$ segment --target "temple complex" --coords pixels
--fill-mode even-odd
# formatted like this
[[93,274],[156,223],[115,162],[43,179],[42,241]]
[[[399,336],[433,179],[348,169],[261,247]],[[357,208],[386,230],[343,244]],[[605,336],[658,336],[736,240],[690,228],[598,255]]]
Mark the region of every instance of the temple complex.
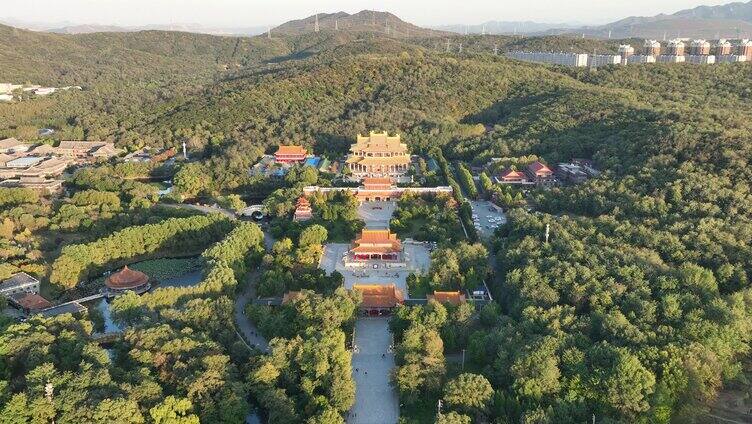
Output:
[[297,201],[293,220],[297,222],[305,221],[309,220],[313,217],[312,213],[312,209],[310,203],[305,196],[301,196]]
[[356,143],[351,146],[350,154],[346,162],[354,178],[358,180],[369,177],[386,177],[397,178],[404,177],[409,169],[411,159],[406,144],[401,143],[400,135],[389,136],[387,132],[380,133],[370,132],[369,137],[358,134]]
[[139,271],[130,269],[126,265],[121,271],[111,274],[105,281],[106,291],[108,298],[128,291],[132,291],[140,294],[148,291],[151,287],[148,276],[144,273]]
[[395,234],[391,234],[389,230],[372,230],[364,229],[361,233],[360,237],[354,241],[354,246],[351,248],[350,253],[354,261],[382,260],[383,261],[400,261],[402,254],[402,244]]

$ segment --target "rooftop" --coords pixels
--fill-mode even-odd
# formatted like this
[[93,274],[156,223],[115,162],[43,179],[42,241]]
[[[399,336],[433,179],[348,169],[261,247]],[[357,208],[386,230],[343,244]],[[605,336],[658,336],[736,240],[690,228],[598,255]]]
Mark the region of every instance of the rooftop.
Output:
[[506,168],[508,169],[503,170],[500,175],[500,178],[524,178],[525,176],[524,172],[518,171],[510,168]]
[[4,289],[19,288],[27,285],[34,284],[38,284],[40,281],[24,272],[20,272],[7,279],[0,283],[0,289]]
[[384,230],[370,230],[364,229],[361,233],[360,237],[354,241],[355,247],[351,249],[351,252],[356,253],[388,253],[399,252],[402,248],[401,241],[398,239],[396,234],[392,234],[388,229]]
[[355,284],[352,289],[362,293],[363,299],[360,307],[367,308],[392,308],[404,302],[404,294],[393,284],[386,285],[376,284],[365,285]]
[[368,177],[363,179],[363,184],[366,188],[370,185],[386,185],[391,186],[393,183],[391,178],[387,177],[380,177],[382,178],[374,177]]
[[32,293],[17,293],[11,296],[12,301],[19,305],[24,309],[29,310],[40,310],[47,309],[53,305],[46,299],[38,294]]
[[404,153],[408,152],[406,144],[401,143],[401,135],[389,136],[387,132],[379,133],[371,131],[368,136],[357,135],[356,143],[352,145],[350,151],[355,152],[365,151],[368,152],[381,152]]
[[6,163],[6,167],[21,168],[28,168],[41,162],[45,159],[40,157],[26,156],[28,157],[22,157],[11,160]]
[[276,153],[274,154],[283,155],[307,155],[307,150],[301,146],[297,145],[280,145]]
[[136,270],[132,270],[126,266],[121,271],[111,274],[105,281],[105,285],[111,289],[124,290],[135,288],[147,283],[149,278],[145,273]]
[[433,295],[427,295],[427,300],[434,300],[438,302],[443,304],[447,303],[456,306],[462,303],[465,303],[466,299],[465,295],[459,291],[445,292],[447,291],[435,291]]
[[15,138],[5,138],[7,139],[0,140],[0,149],[8,149],[19,145],[22,144],[20,141]]
[[527,166],[528,168],[531,172],[536,173],[541,172],[548,173],[552,173],[551,169],[539,161],[536,161]]

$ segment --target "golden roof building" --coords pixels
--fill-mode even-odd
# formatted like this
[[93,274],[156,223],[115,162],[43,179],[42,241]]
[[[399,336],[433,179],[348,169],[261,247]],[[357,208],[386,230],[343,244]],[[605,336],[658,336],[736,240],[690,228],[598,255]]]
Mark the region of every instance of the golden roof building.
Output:
[[369,137],[358,134],[356,143],[350,147],[350,155],[347,160],[347,164],[353,176],[359,180],[369,177],[384,177],[399,178],[405,176],[409,169],[410,157],[406,144],[401,143],[400,135],[389,136],[387,132],[380,133],[370,132]]

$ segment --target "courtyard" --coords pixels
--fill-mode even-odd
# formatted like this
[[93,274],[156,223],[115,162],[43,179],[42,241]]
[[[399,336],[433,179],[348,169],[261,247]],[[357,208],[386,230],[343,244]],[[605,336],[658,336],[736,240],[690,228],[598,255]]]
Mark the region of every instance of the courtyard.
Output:
[[358,214],[365,223],[365,228],[370,229],[388,229],[391,218],[396,208],[396,202],[377,201],[373,201],[369,202],[363,202],[358,209]]
[[334,243],[326,244],[319,266],[328,274],[337,271],[343,275],[345,288],[350,289],[356,284],[394,284],[405,293],[407,293],[407,277],[412,273],[424,274],[428,272],[431,260],[427,244],[418,242],[403,242],[404,259],[403,266],[399,268],[391,267],[389,262],[372,260],[364,262],[358,267],[346,266],[345,259],[350,248],[350,244],[340,243]]

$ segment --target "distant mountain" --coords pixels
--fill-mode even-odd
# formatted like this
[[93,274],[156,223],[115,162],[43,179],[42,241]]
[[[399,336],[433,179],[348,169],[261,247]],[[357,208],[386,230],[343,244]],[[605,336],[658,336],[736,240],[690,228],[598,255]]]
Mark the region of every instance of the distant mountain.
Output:
[[443,35],[447,32],[424,28],[405,22],[398,17],[388,12],[384,12],[364,10],[354,14],[343,12],[313,15],[304,19],[289,21],[271,30],[273,35],[297,35],[314,31],[317,19],[320,31],[335,31],[380,33],[386,36],[398,38],[411,37],[429,37]]
[[238,27],[206,26],[199,24],[156,24],[137,26],[126,26],[91,24],[84,24],[68,22],[31,22],[10,18],[2,18],[0,22],[2,24],[18,28],[41,32],[45,32],[61,34],[87,34],[107,32],[134,32],[151,30],[185,32],[201,34],[236,36],[249,36],[261,34],[266,31],[268,27],[257,26],[247,27]]
[[547,31],[551,33],[577,32],[590,36],[618,38],[637,37],[661,39],[665,36],[666,38],[682,37],[714,39],[715,38],[731,38],[752,37],[752,1],[745,3],[738,2],[717,6],[704,6],[683,10],[670,15],[662,14],[651,17],[630,17],[606,25],[591,27],[583,27],[575,30],[561,29]]
[[75,25],[42,30],[46,32],[61,34],[86,34],[102,32],[131,32],[135,30],[123,27],[103,25]]
[[151,25],[130,27],[126,27],[102,25],[75,25],[43,30],[46,32],[64,34],[85,34],[105,32],[133,32],[154,30],[165,31],[184,32],[201,34],[234,36],[243,35],[247,36],[260,34],[266,31],[266,27],[225,28],[223,27],[207,27],[197,24],[164,24],[160,25]]
[[554,29],[560,29],[577,28],[581,26],[576,24],[556,24],[542,23],[530,21],[489,21],[484,23],[473,25],[456,24],[431,27],[434,29],[456,33],[481,34],[485,31],[486,34],[498,35],[507,34],[531,34],[538,33]]

